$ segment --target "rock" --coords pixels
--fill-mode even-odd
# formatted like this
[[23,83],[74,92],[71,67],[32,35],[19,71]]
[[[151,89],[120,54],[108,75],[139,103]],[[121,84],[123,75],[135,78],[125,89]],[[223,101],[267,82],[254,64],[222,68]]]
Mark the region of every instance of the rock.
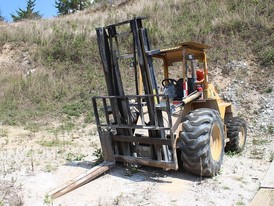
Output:
[[224,74],[228,74],[232,71],[234,71],[240,69],[247,69],[248,67],[247,63],[243,61],[237,61],[233,60],[233,61],[228,62],[225,66],[222,71]]
[[0,205],[11,205],[18,206],[23,205],[22,199],[21,198],[18,194],[18,190],[11,182],[2,180],[0,182]]
[[266,112],[268,114],[272,114],[272,110],[271,109],[267,109]]

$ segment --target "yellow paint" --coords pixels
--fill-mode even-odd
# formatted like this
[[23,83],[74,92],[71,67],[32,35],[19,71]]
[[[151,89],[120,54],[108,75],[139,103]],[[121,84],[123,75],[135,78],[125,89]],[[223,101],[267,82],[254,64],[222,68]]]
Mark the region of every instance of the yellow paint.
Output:
[[204,62],[204,88],[207,89],[208,87],[208,81],[207,70],[208,72],[207,63],[206,54],[207,53],[203,52],[204,56],[203,60]]
[[219,111],[222,119],[224,120],[226,109],[227,107],[231,107],[231,103],[227,103],[222,100],[216,91],[216,90],[213,84],[211,83],[208,84],[208,89],[205,91],[207,95],[207,98],[210,99],[216,99],[217,101]]
[[[156,104],[158,104],[159,103],[157,97],[158,96],[154,96],[155,105]],[[156,94],[156,89],[153,89],[153,94],[156,95],[157,93]]]
[[197,59],[203,62],[204,66],[204,80],[200,82],[196,82],[196,87],[198,83],[199,84],[203,85],[204,91],[204,99],[213,99],[217,101],[217,108],[215,104],[214,105],[207,105],[209,108],[218,109],[223,120],[225,116],[226,112],[228,113],[232,112],[231,103],[226,103],[222,101],[213,85],[208,82],[208,75],[207,73],[208,69],[207,62],[207,58],[205,50],[210,48],[210,46],[196,42],[185,42],[176,47],[166,49],[162,49],[160,54],[156,54],[152,57],[163,59],[164,63],[164,77],[167,78],[169,77],[168,68],[170,66],[176,62],[182,62],[182,71],[183,75],[182,76],[185,80],[187,76],[186,69],[186,56],[190,54],[194,56],[194,59]]
[[139,95],[143,94],[143,83],[141,70],[139,66],[138,67],[138,74],[139,72],[138,77],[138,82],[139,80],[138,85],[138,89]]
[[211,155],[214,161],[218,161],[220,160],[223,147],[222,146],[222,141],[221,128],[220,128],[215,124],[212,129],[212,132],[210,140],[210,147]]

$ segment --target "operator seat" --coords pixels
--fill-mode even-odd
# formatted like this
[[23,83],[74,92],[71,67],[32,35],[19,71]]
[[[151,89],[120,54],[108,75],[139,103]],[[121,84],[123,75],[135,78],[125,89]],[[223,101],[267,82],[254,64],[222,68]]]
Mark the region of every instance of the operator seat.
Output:
[[[183,96],[184,98],[183,88],[183,84],[184,80],[185,79],[181,78],[177,80],[177,84],[175,90],[175,96],[174,100],[182,100]],[[196,72],[197,78],[196,83],[202,83],[204,80],[204,71],[201,69],[197,69]],[[191,83],[193,80],[193,78],[188,78],[188,93],[191,93],[195,91],[196,89],[195,87],[194,89]]]
[[176,96],[174,99],[177,100],[182,100],[183,96],[184,98],[183,93],[183,82],[184,82],[183,78],[181,78],[177,80],[177,85],[175,89],[177,90],[175,90]]

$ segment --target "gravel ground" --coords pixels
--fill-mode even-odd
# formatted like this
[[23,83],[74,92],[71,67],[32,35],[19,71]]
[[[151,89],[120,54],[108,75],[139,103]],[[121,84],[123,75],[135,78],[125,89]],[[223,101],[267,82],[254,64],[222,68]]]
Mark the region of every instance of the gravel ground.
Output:
[[134,172],[118,164],[101,177],[53,201],[48,197],[48,193],[56,187],[92,167],[96,159],[94,152],[100,147],[96,133],[95,125],[79,125],[74,131],[58,131],[60,125],[54,124],[41,128],[37,131],[31,129],[1,125],[0,130],[0,205],[141,205],[248,205],[257,191],[274,155],[274,143],[273,139],[274,127],[274,93],[271,88],[274,88],[273,77],[256,73],[257,66],[254,61],[229,62],[224,69],[215,68],[210,75],[211,79],[216,76],[213,81],[224,99],[233,103],[236,114],[246,119],[248,123],[248,138],[245,150],[240,154],[226,154],[219,175],[212,178],[200,178],[187,173],[181,170],[177,171],[168,171],[147,167],[140,167]]

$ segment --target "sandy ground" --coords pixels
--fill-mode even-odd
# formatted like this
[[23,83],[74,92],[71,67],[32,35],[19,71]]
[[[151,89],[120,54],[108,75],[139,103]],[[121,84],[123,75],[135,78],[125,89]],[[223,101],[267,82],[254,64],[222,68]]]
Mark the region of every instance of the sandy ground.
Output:
[[[237,155],[225,155],[221,171],[218,176],[211,178],[201,178],[187,173],[183,170],[175,171],[164,171],[160,169],[145,167],[141,167],[133,171],[119,164],[113,167],[110,171],[93,181],[67,194],[52,201],[48,196],[49,192],[72,178],[79,175],[92,167],[96,158],[93,153],[99,146],[97,135],[91,136],[89,131],[95,129],[88,127],[84,130],[58,134],[58,139],[73,142],[65,145],[46,146],[40,142],[57,137],[47,130],[34,133],[24,128],[7,126],[1,126],[1,152],[0,181],[3,187],[9,183],[9,187],[13,194],[4,194],[4,188],[1,192],[0,199],[6,206],[8,201],[12,205],[19,205],[20,201],[25,205],[147,205],[248,205],[254,196],[270,165],[268,147],[274,151],[273,140],[257,146],[256,154],[254,151],[253,134],[250,134],[245,151]],[[85,156],[79,161],[73,161],[67,157],[74,153],[74,157]],[[17,202],[12,203],[10,199],[14,199],[16,195]],[[267,135],[263,138],[268,139]],[[77,136],[74,134],[82,134]]]

